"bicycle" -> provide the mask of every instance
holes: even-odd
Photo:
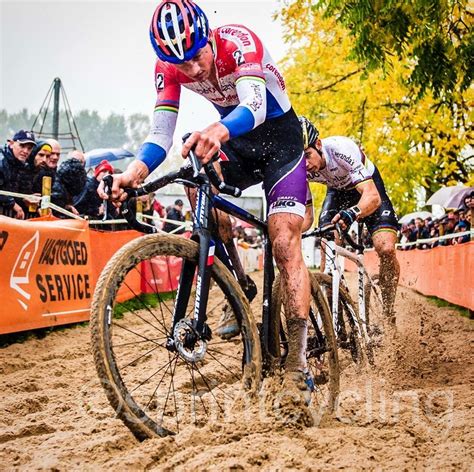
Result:
[[[193,232],[191,238],[158,233],[156,227],[137,221],[125,201],[122,212],[132,228],[147,234],[128,243],[115,254],[103,270],[96,287],[91,308],[92,346],[97,371],[109,401],[119,417],[139,440],[177,433],[186,424],[202,425],[207,421],[223,417],[233,409],[242,389],[236,387],[240,381],[246,396],[252,397],[259,391],[262,377],[274,374],[284,362],[287,345],[284,324],[280,322],[282,307],[280,300],[279,279],[275,276],[267,223],[211,191],[211,183],[223,194],[239,196],[240,190],[221,181],[212,164],[204,165],[203,172],[196,157],[190,153],[191,165],[186,165],[137,189],[124,189],[129,197],[136,197],[154,191],[171,183],[179,183],[197,190],[196,210],[193,214]],[[231,261],[215,231],[214,208],[235,216],[261,230],[263,234],[264,257],[262,319],[258,327],[253,318],[249,303],[236,279]],[[310,322],[307,357],[316,384],[313,394],[317,403],[331,412],[339,389],[339,371],[336,340],[332,329],[329,308],[318,285],[312,277]],[[226,304],[230,306],[240,326],[240,336],[225,342],[213,335],[221,310]]]
[[[377,276],[370,276],[364,265],[363,253],[365,249],[361,242],[355,242],[347,232],[342,232],[337,224],[329,224],[305,234],[304,237],[315,236],[321,248],[321,252],[326,261],[324,273],[314,273],[317,283],[321,286],[331,308],[332,320],[338,343],[341,363],[344,356],[340,353],[349,352],[352,362],[361,365],[367,361],[373,365],[374,359],[374,348],[380,343],[380,339],[386,327],[382,316],[382,299]],[[346,258],[356,264],[358,277],[357,304],[352,299],[338,256]],[[334,230],[354,249],[355,253],[336,244],[334,237]],[[362,224],[359,223],[359,235],[362,235]]]

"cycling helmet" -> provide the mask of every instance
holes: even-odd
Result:
[[[304,149],[314,145],[319,137],[319,132],[317,128],[312,124],[310,120],[303,116],[299,116],[299,120],[302,128],[303,134],[304,145]]]
[[[155,51],[160,60],[176,64],[180,64],[193,58],[199,49],[203,48],[207,44],[210,32],[207,18],[203,11],[194,2],[187,0],[171,0],[161,2],[155,10],[150,27],[150,40]]]

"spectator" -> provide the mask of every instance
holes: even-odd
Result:
[[[429,237],[429,231],[427,227],[425,225],[425,221],[421,218],[416,218],[415,221],[415,239],[417,240],[424,239],[428,239]],[[429,247],[427,243],[417,244],[417,249],[426,249]]]
[[[30,131],[20,130],[8,141],[3,150],[0,151],[0,190],[29,194],[32,194],[32,182],[33,172],[27,161],[36,143],[34,133]],[[24,219],[27,211],[27,204],[21,199],[17,199],[0,195],[0,206],[5,214],[11,213],[16,219]]]
[[[32,192],[38,194],[42,194],[43,177],[48,176],[52,178],[51,186],[53,185],[54,181],[55,172],[47,166],[47,161],[52,151],[51,145],[45,141],[38,141],[31,154],[28,159],[28,163],[33,171]]]
[[[75,149],[68,153],[68,159],[73,158],[74,158],[80,161],[85,168],[86,160],[84,153],[79,150]]]
[[[403,224],[401,230],[401,235],[400,242],[402,251],[403,250],[410,250],[415,248],[415,246],[408,246],[407,243],[411,242],[412,236],[412,232],[408,226],[408,225]]]
[[[183,202],[181,199],[177,199],[174,203],[174,205],[167,213],[167,220],[172,220],[180,222],[185,222],[184,216],[182,212],[183,206]],[[184,227],[179,228],[177,231],[174,231],[178,226],[172,223],[166,222],[162,231],[169,232],[173,231],[175,235],[176,234],[181,234],[185,232]]]
[[[153,203],[154,217],[156,217],[160,218],[154,220],[154,224],[158,229],[162,229],[163,225],[163,224],[159,219],[161,219],[165,218],[166,217],[166,213],[165,209],[161,203],[160,201],[155,198],[154,197]]]
[[[103,160],[94,168],[94,176],[88,177],[86,184],[82,192],[74,200],[73,204],[77,211],[82,215],[86,215],[92,218],[102,217],[104,214],[104,209],[103,202],[100,198],[97,192],[98,187],[103,178],[107,175],[113,174],[114,170],[111,164],[107,160]],[[116,215],[116,209],[109,201],[107,204],[107,219],[114,219]]]
[[[54,139],[49,139],[48,138],[47,143],[51,145],[52,151],[49,157],[46,162],[47,162],[47,166],[55,172],[56,172],[58,168],[58,164],[61,154],[61,147],[58,141]]]
[[[79,216],[79,213],[73,205],[74,197],[79,196],[84,189],[87,179],[86,172],[82,164],[79,160],[73,158],[65,161],[60,165],[56,173],[56,178],[53,186],[51,200],[55,204]],[[59,212],[52,212],[62,218],[67,217]]]
[[[465,220],[460,220],[456,226],[454,230],[455,233],[460,233],[464,232],[469,231],[469,225],[467,221]],[[471,235],[467,234],[466,235],[460,236],[454,239],[453,240],[453,244],[459,244],[467,242],[471,241],[470,240],[470,236]]]

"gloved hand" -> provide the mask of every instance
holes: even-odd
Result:
[[[347,209],[341,210],[338,214],[339,218],[338,219],[338,223],[343,222],[345,225],[348,229],[357,218],[358,214],[354,209],[355,208],[349,208]]]

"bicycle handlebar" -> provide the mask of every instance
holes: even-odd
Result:
[[[334,224],[329,224],[316,228],[308,233],[304,233],[302,237],[304,238],[313,236],[320,237],[324,237],[325,234],[332,231],[337,231],[340,236],[354,249],[360,252],[364,252],[364,246],[359,244],[355,242],[351,236],[349,235],[347,231],[343,231],[338,223]]]
[[[222,180],[217,173],[212,163],[218,159],[218,153],[214,156],[212,160],[203,166],[195,154],[194,149],[190,149],[189,156],[194,172],[193,177],[196,178],[199,174],[200,171],[203,167],[205,172],[213,186],[217,188],[221,193],[229,195],[236,197],[241,197],[242,191],[237,187],[229,185]],[[187,132],[182,139],[184,143],[187,140],[191,134]]]
[[[132,229],[148,234],[155,233],[158,231],[156,227],[152,225],[138,221],[135,212],[130,208],[129,199],[139,197],[155,191],[171,183],[181,180],[187,181],[198,178],[201,170],[203,168],[211,183],[215,187],[222,193],[236,197],[240,197],[242,192],[239,188],[227,184],[220,178],[212,164],[218,158],[218,154],[209,162],[203,166],[195,154],[192,148],[189,154],[190,165],[186,164],[176,171],[167,174],[138,188],[125,188],[123,189],[127,196],[126,200],[122,202],[122,215]],[[104,191],[109,195],[111,195],[113,180],[113,175],[108,175],[103,178],[104,186]],[[191,133],[189,133],[183,136],[183,142],[187,140]]]

